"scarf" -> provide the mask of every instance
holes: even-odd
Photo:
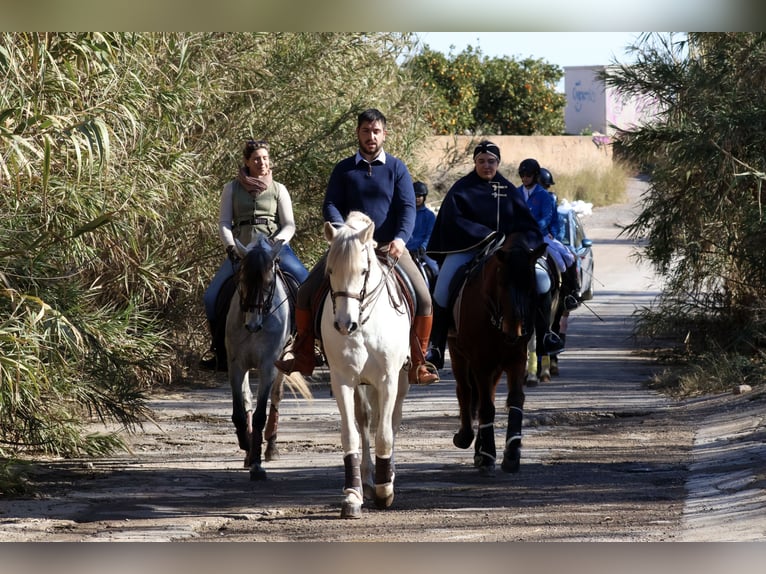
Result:
[[[271,183],[272,180],[270,172],[267,176],[256,177],[250,176],[247,167],[242,166],[240,169],[237,179],[244,189],[253,195],[256,196],[260,195]]]

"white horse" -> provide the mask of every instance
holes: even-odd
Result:
[[[291,332],[291,306],[285,281],[278,272],[277,259],[284,242],[280,240],[273,243],[263,234],[259,232],[246,247],[237,240],[237,249],[242,257],[238,271],[237,290],[231,301],[227,317],[225,342],[228,359],[228,376],[232,391],[233,405],[232,420],[235,426],[240,448],[246,451],[245,466],[249,466],[251,480],[266,480],[266,472],[262,465],[261,455],[264,436],[267,443],[265,459],[269,461],[278,457],[276,442],[279,408],[285,382],[292,391],[310,399],[312,394],[304,378],[297,372],[285,376],[275,368],[274,362],[281,354]],[[250,369],[257,369],[259,381],[256,400],[254,405],[249,379]],[[267,404],[270,397],[271,403],[267,424]]]
[[[409,389],[408,374],[410,347],[410,319],[408,307],[398,287],[393,268],[380,262],[375,251],[376,244],[373,239],[374,223],[361,212],[351,212],[342,227],[337,229],[327,221],[324,227],[325,238],[330,242],[326,268],[330,283],[330,291],[325,300],[321,320],[321,336],[331,378],[331,387],[341,415],[341,441],[344,454],[345,479],[341,518],[361,518],[364,496],[373,498],[377,508],[390,508],[394,498],[394,473],[393,452],[395,435],[401,420],[403,401]],[[375,429],[375,464],[370,458],[370,426]]]

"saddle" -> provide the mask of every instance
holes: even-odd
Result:
[[[459,317],[463,290],[467,282],[478,274],[488,259],[494,255],[502,246],[506,237],[502,234],[496,234],[491,237],[480,251],[476,254],[474,258],[458,268],[451,281],[449,287],[448,308],[452,310],[450,328],[454,329],[457,323],[457,317]]]

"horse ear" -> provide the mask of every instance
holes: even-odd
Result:
[[[375,227],[372,221],[370,224],[360,231],[358,235],[362,243],[367,243],[372,240],[374,232],[374,227]]]
[[[332,241],[336,234],[336,229],[331,222],[328,221],[324,223],[324,234],[325,238],[328,242]]]

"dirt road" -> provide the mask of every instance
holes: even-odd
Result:
[[[641,388],[654,366],[633,353],[631,312],[650,303],[660,288],[649,269],[629,258],[635,245],[618,236],[619,225],[631,221],[632,202],[595,211],[584,220],[595,249],[595,299],[573,313],[559,378],[527,390],[521,472],[481,478],[472,464],[472,450],[460,451],[451,444],[457,425],[457,406],[451,373],[447,368],[439,384],[411,389],[397,441],[396,498],[392,508],[383,512],[367,504],[361,521],[339,520],[343,472],[337,412],[325,374],[320,371],[314,385],[315,401],[289,398],[282,403],[279,438],[282,458],[266,464],[270,480],[251,483],[230,422],[230,393],[224,375],[202,379],[198,387],[157,395],[150,400],[157,420],[131,439],[133,453],[97,460],[54,460],[44,464],[37,475],[42,496],[27,500],[0,500],[0,541],[377,541],[400,542],[459,541],[603,541],[766,540],[765,514],[764,394],[725,395],[678,403]],[[635,201],[642,189],[642,182],[632,181],[629,196]],[[495,433],[505,436],[502,412]],[[498,392],[504,402],[504,382]]]

